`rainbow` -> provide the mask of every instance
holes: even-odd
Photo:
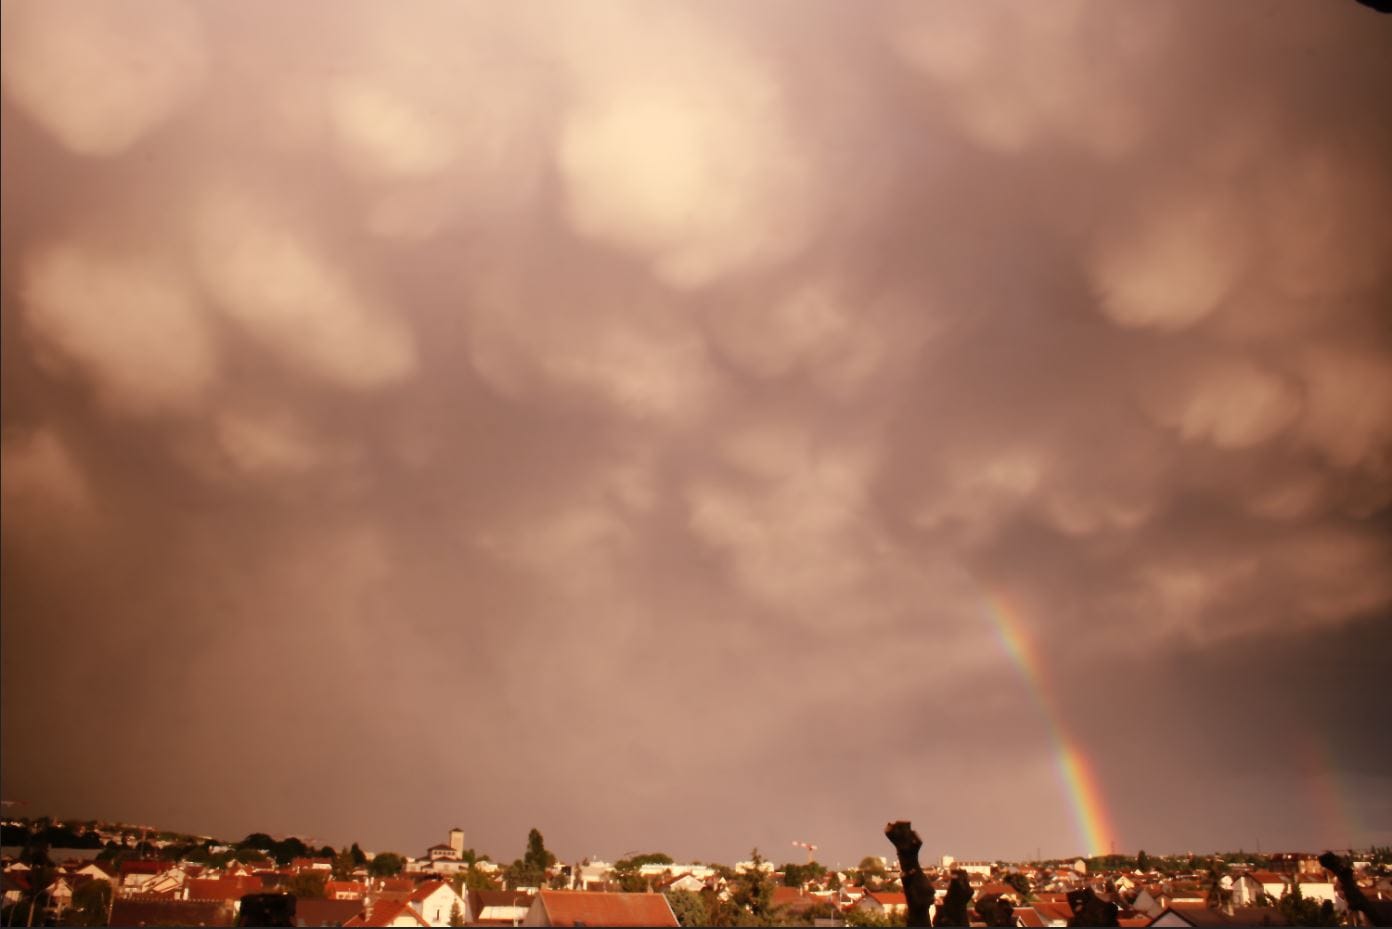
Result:
[[[1047,726],[1061,783],[1072,806],[1078,839],[1086,846],[1089,856],[1109,853],[1116,834],[1111,824],[1099,783],[1091,764],[1066,726],[1050,681],[1045,672],[1040,655],[1010,604],[1001,595],[987,595],[985,612],[1006,652],[1023,677]]]
[[[1359,847],[1363,837],[1359,818],[1339,774],[1340,770],[1331,745],[1313,734],[1306,733],[1297,744],[1304,749],[1297,752],[1310,790],[1311,806],[1320,826],[1324,829],[1323,844],[1336,848],[1347,840],[1350,848]]]

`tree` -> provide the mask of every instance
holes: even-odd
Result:
[[[711,916],[705,900],[699,892],[677,890],[667,892],[665,895],[678,921],[681,926],[706,926],[711,924]]]
[[[306,871],[293,875],[289,881],[285,884],[284,889],[296,898],[308,898],[321,899],[325,897],[325,888],[328,877],[323,871],[316,870],[314,871]]]
[[[887,927],[893,925],[886,915],[874,912],[857,907],[851,907],[845,914],[845,919],[848,926],[861,927]]]
[[[368,864],[369,875],[376,877],[388,877],[400,874],[406,863],[404,857],[396,853],[390,852],[384,852],[376,855]]]
[[[649,864],[672,865],[673,859],[664,853],[656,852],[637,855],[621,859],[614,864],[613,872],[622,892],[642,892],[651,889],[646,878],[641,873],[641,866]]]
[[[112,886],[107,880],[89,880],[80,885],[74,890],[70,908],[65,912],[65,920],[71,926],[91,927],[106,926],[112,895]]]
[[[814,861],[805,864],[789,863],[783,865],[779,870],[784,874],[783,881],[785,886],[798,888],[802,887],[808,883],[819,879],[826,874],[826,868]]]
[[[300,839],[293,836],[274,843],[269,851],[281,867],[288,865],[297,857],[310,857],[313,851]]]
[[[773,900],[775,885],[770,875],[763,867],[765,861],[756,846],[751,853],[751,867],[745,871],[736,875],[729,887],[732,902],[753,922],[741,920],[741,924],[759,926],[773,924],[775,919]]]
[[[333,879],[342,881],[351,879],[354,870],[356,866],[354,857],[349,849],[345,848],[333,857],[332,869]]]
[[[506,878],[510,887],[525,886],[539,887],[544,881],[547,870],[556,860],[554,855],[545,848],[542,835],[536,828],[532,828],[529,833],[526,851],[521,859],[516,860],[505,870]]]
[[[812,926],[817,925],[817,919],[841,919],[841,912],[834,903],[814,903],[801,912],[798,925]]]
[[[355,866],[365,865],[367,861],[366,855],[360,848],[357,842],[354,842],[351,847],[350,850]]]
[[[1021,896],[1022,900],[1026,900],[1030,898],[1032,894],[1032,888],[1028,877],[1024,874],[1017,871],[1013,871],[1005,876],[1004,881],[1016,890]]]
[[[882,884],[887,872],[884,864],[879,858],[871,856],[865,856],[858,865],[858,870],[861,886],[873,889],[878,888]]]
[[[273,848],[277,841],[267,834],[263,833],[251,833],[235,845],[240,848],[256,848],[264,851]]]
[[[535,827],[529,831],[527,850],[523,858],[524,864],[543,872],[554,864],[556,860],[555,856],[545,848],[542,835]]]
[[[1149,873],[1151,863],[1148,855],[1144,850],[1140,850],[1136,857],[1136,862],[1137,870]]]
[[[478,867],[471,865],[464,875],[463,882],[466,890],[495,890],[499,889],[497,882],[489,873]]]
[[[449,920],[449,927],[461,927],[465,926],[465,920],[457,900],[452,905]]]

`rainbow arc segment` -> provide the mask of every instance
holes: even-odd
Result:
[[[1026,684],[1045,723],[1052,746],[1057,773],[1072,808],[1078,839],[1086,846],[1089,856],[1109,853],[1116,835],[1093,766],[1066,724],[1052,683],[1047,674],[1041,657],[1023,624],[1007,600],[999,595],[986,595],[984,610],[1005,650]]]
[[[1347,842],[1350,848],[1359,847],[1363,837],[1360,819],[1340,776],[1341,770],[1331,745],[1312,734],[1304,734],[1296,743],[1300,750],[1297,755],[1309,786],[1311,805],[1326,844],[1335,847]]]

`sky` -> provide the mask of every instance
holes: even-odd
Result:
[[[931,857],[1026,859],[1113,851],[1309,850],[1392,843],[1392,741],[1386,737],[1392,641],[1392,125],[1382,113],[1392,76],[1392,21],[1357,3],[758,3],[415,4],[10,0],[3,8],[2,285],[3,534],[0,777],[19,812],[144,823],[233,839],[256,830],[420,855],[453,825],[495,860],[519,858],[533,826],[565,861],[653,850],[697,860],[801,859],[807,841],[827,865],[892,853],[882,825],[911,819]]]

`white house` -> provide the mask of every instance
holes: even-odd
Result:
[[[393,929],[411,929],[411,927],[429,927],[430,923],[426,922],[420,914],[404,901],[391,901],[383,900],[375,903],[368,909],[342,923],[346,927],[370,926],[375,927],[393,927]]]
[[[1282,875],[1274,872],[1261,870],[1251,872],[1251,876],[1257,883],[1261,885],[1262,891],[1274,900],[1278,900],[1287,892],[1288,886],[1287,879]]]
[[[1169,898],[1157,887],[1143,887],[1132,902],[1131,907],[1138,912],[1153,918],[1159,915],[1168,906]]]
[[[440,881],[429,881],[420,885],[408,898],[408,903],[430,926],[439,927],[449,926],[452,913],[457,909],[464,921],[469,921],[468,902],[453,890],[450,884]]]
[[[665,891],[685,891],[698,892],[705,888],[706,884],[704,880],[691,873],[684,873],[675,877],[661,889]]]
[[[1233,878],[1232,893],[1232,901],[1235,906],[1247,906],[1258,905],[1264,892],[1263,885],[1250,873],[1240,873]]]
[[[978,860],[956,860],[953,856],[945,855],[941,859],[943,871],[961,870],[970,875],[975,875],[983,877],[989,877],[994,869],[994,862]]]
[[[1298,877],[1301,894],[1304,898],[1323,902],[1328,901],[1334,905],[1336,912],[1341,912],[1345,909],[1346,904],[1341,895],[1336,892],[1334,883],[1326,876],[1311,876],[1301,875]]]
[[[907,899],[905,894],[892,892],[872,891],[866,893],[856,904],[856,909],[888,919],[892,919],[903,915],[907,910]]]

